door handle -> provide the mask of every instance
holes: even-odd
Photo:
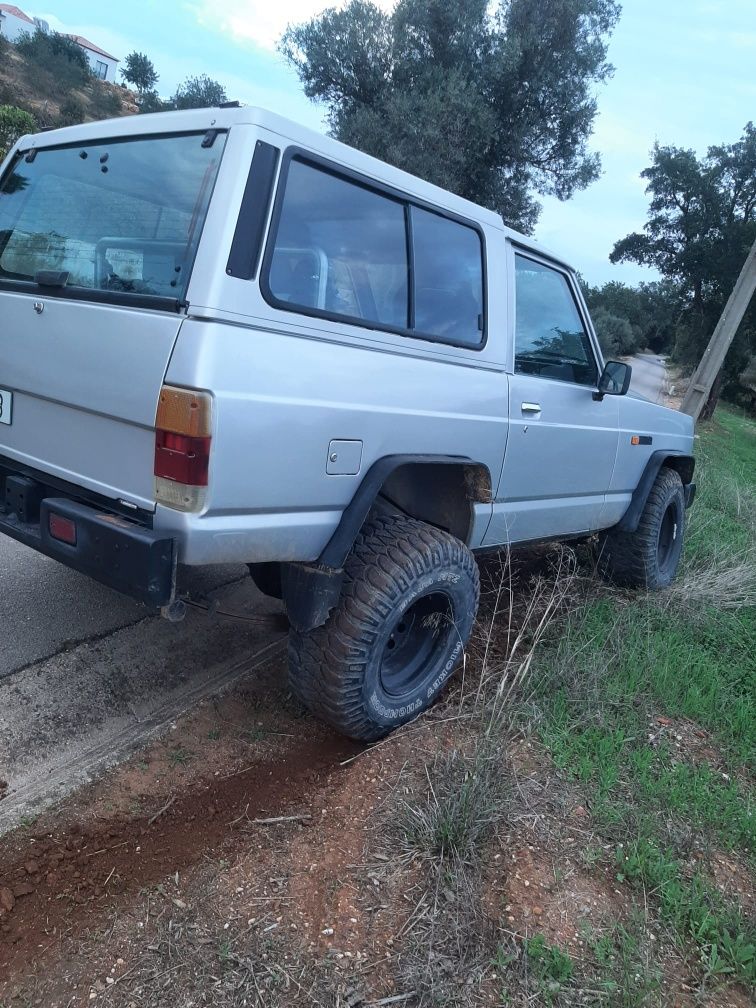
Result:
[[[521,405],[522,412],[535,413],[541,412],[541,405],[537,403],[523,402]]]

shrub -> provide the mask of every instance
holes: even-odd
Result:
[[[592,312],[592,318],[603,352],[609,356],[630,355],[639,350],[639,339],[628,319],[614,314],[602,307],[600,307]]]
[[[122,100],[118,92],[109,84],[105,84],[94,78],[91,83],[91,107],[89,113],[89,118],[111,118],[123,115]]]
[[[10,105],[0,105],[0,160],[2,160],[21,135],[35,132],[36,126],[34,118],[27,112],[17,107]]]
[[[60,112],[60,126],[76,125],[84,121],[86,117],[86,110],[82,101],[74,96],[70,96],[61,107]]]
[[[227,97],[225,90],[220,83],[203,74],[195,77],[189,77],[179,86],[172,100],[174,107],[178,109],[203,108],[216,106],[225,101]]]
[[[34,33],[22,36],[16,44],[18,50],[31,62],[43,68],[53,75],[63,91],[74,87],[81,86],[91,78],[91,72],[87,58],[84,52],[74,40],[63,34],[55,32],[47,33],[37,29]]]

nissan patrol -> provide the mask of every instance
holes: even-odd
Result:
[[[460,660],[474,621],[480,588],[474,551],[527,542],[598,536],[601,572],[621,585],[663,589],[676,574],[688,507],[694,495],[691,418],[628,393],[630,366],[604,361],[574,272],[566,262],[506,226],[496,214],[265,110],[231,107],[128,117],[23,137],[6,158],[0,178],[0,531],[174,618],[181,612],[180,566],[245,562],[259,588],[282,599],[290,621],[289,669],[292,689],[314,714],[357,740],[376,739],[430,705]]]

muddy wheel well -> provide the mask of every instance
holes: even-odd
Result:
[[[686,456],[674,457],[676,456],[668,456],[663,463],[663,468],[668,468],[674,470],[680,475],[683,485],[689,484],[692,480],[695,466],[695,462],[694,458]]]
[[[485,466],[472,463],[408,463],[398,467],[386,479],[379,492],[380,497],[407,515],[445,530],[467,544],[472,531],[473,505],[478,502],[488,503],[492,500],[490,474]]]
[[[250,564],[250,572],[262,591],[281,593],[292,623],[301,633],[324,624],[338,599],[342,584],[344,564],[362,526],[375,508],[394,510],[447,531],[465,543],[470,541],[475,503],[489,503],[492,498],[491,478],[487,467],[471,460],[442,457],[388,456],[374,463],[342,517],[340,524],[315,563],[283,563],[273,572],[265,565]]]

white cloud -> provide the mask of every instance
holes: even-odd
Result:
[[[329,7],[340,6],[339,0],[278,0],[227,0],[201,0],[189,4],[189,8],[203,27],[217,30],[232,37],[238,41],[247,41],[272,51],[288,25],[308,20]],[[396,0],[372,0],[381,8],[388,11],[394,7]]]
[[[78,35],[85,38],[104,49],[118,59],[122,61],[133,48],[129,40],[120,34],[100,25],[63,23],[56,15],[48,13],[40,13],[36,15],[47,22],[52,30],[64,33]]]

